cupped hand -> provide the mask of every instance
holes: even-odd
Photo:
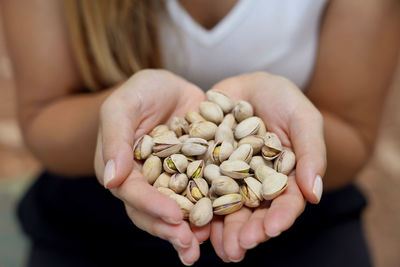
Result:
[[[190,109],[197,109],[199,103],[205,99],[204,93],[196,86],[167,71],[159,70],[145,70],[135,74],[111,94],[102,105],[100,113],[100,121],[95,158],[95,169],[98,180],[116,196],[123,201],[128,215],[135,225],[141,229],[153,235],[169,241],[173,244],[183,262],[189,264],[194,263],[199,257],[199,243],[208,238],[209,232],[209,226],[192,230],[187,222],[183,220],[182,213],[175,201],[162,194],[155,188],[149,184],[140,171],[140,165],[133,160],[133,145],[135,140],[152,129],[158,124],[165,123],[174,116],[183,117],[186,111]]]
[[[326,167],[326,152],[323,134],[323,122],[321,114],[296,86],[288,80],[282,77],[262,72],[258,72],[229,78],[216,84],[212,89],[218,90],[223,92],[235,100],[246,100],[252,104],[256,115],[262,118],[269,130],[277,134],[285,147],[292,149],[295,153],[297,161],[296,170],[289,178],[287,190],[271,202],[264,202],[263,206],[254,209],[244,208],[232,214],[214,219],[211,224],[211,233],[210,238],[217,254],[225,261],[239,261],[244,257],[246,250],[254,247],[270,238],[278,235],[289,228],[303,211],[307,200],[312,203],[319,203],[322,192],[322,180]]]

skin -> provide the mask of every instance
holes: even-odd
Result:
[[[314,74],[306,91],[307,99],[289,80],[265,73],[255,73],[229,78],[212,87],[224,91],[234,99],[245,99],[253,104],[256,111],[289,147],[293,148],[298,158],[296,177],[290,177],[288,189],[268,207],[261,207],[252,211],[246,208],[201,228],[192,227],[183,221],[178,207],[172,200],[160,194],[146,182],[132,162],[131,148],[135,138],[175,115],[183,116],[184,112],[204,99],[204,94],[194,85],[166,71],[148,70],[137,73],[124,83],[97,93],[84,93],[68,37],[61,2],[49,0],[39,1],[3,0],[2,7],[7,42],[14,69],[18,98],[19,119],[26,143],[48,170],[72,177],[94,173],[93,160],[95,154],[95,169],[99,182],[103,184],[104,167],[110,160],[114,161],[115,171],[112,180],[105,186],[124,202],[128,215],[138,227],[152,234],[171,241],[184,263],[191,264],[199,258],[199,243],[210,237],[217,254],[225,261],[238,261],[244,257],[246,250],[289,228],[305,207],[306,200],[314,204],[319,201],[311,191],[316,174],[325,175],[325,139],[328,166],[324,181],[325,190],[339,188],[353,180],[357,172],[365,165],[372,150],[386,91],[396,62],[399,44],[399,2],[391,0],[335,0],[330,3],[323,18],[320,43]],[[234,5],[236,1],[203,1],[182,1],[182,5],[204,28],[212,28]],[[281,115],[273,118],[259,100],[268,97],[280,105]],[[159,95],[160,101],[154,101],[154,95]]]

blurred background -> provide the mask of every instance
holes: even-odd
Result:
[[[379,133],[379,137],[375,151],[369,163],[358,177],[357,182],[368,197],[369,205],[364,215],[365,227],[374,262],[377,267],[400,267],[400,195],[398,191],[400,187],[400,63],[387,97],[387,102]],[[21,137],[16,120],[15,99],[15,93],[12,73],[4,41],[2,27],[0,19],[0,267],[23,266],[29,244],[20,229],[15,216],[15,208],[19,199],[41,169],[39,164],[24,146]],[[345,147],[342,152],[347,153]]]

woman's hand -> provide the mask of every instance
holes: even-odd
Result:
[[[288,80],[281,77],[260,72],[235,77],[227,79],[217,84],[212,88],[223,92],[235,100],[246,100],[252,104],[257,115],[263,119],[269,131],[276,133],[282,141],[282,145],[291,149],[295,152],[297,160],[296,170],[295,174],[289,177],[288,187],[285,192],[268,204],[253,210],[244,207],[239,211],[221,218],[217,218],[212,221],[210,237],[217,254],[225,261],[237,261],[243,258],[246,250],[255,246],[271,237],[276,236],[290,227],[305,208],[305,200],[314,203],[318,203],[322,193],[322,182],[321,177],[325,174],[326,162],[326,154],[323,133],[323,126],[322,117],[318,111],[296,86]]]
[[[133,145],[135,140],[159,124],[164,123],[174,116],[183,116],[188,109],[197,109],[199,103],[205,99],[204,93],[197,87],[167,71],[157,70],[145,70],[134,75],[111,94],[101,107],[100,122],[95,159],[95,168],[98,179],[105,187],[111,189],[112,193],[123,201],[128,215],[135,225],[141,229],[153,235],[169,241],[173,244],[183,262],[191,264],[199,258],[199,243],[208,238],[209,234],[209,226],[192,230],[187,222],[183,221],[182,213],[175,201],[162,194],[155,188],[149,184],[140,172],[140,166],[133,160]]]

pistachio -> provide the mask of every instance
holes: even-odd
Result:
[[[177,139],[181,142],[182,143],[183,143],[190,138],[188,134],[186,134],[181,136]]]
[[[194,178],[198,178],[202,177],[204,168],[204,161],[202,160],[197,160],[190,163],[189,164],[187,168],[187,175],[188,177],[193,179]]]
[[[205,179],[201,178],[194,178],[189,181],[186,190],[186,196],[189,200],[193,202],[197,202],[200,199],[208,195],[208,185]]]
[[[170,123],[170,129],[175,132],[175,134],[179,137],[189,132],[189,126],[188,122],[184,119],[179,117],[173,117]]]
[[[270,132],[266,132],[268,133],[264,136],[264,145],[261,150],[262,155],[264,158],[268,160],[272,160],[276,158],[280,154],[282,150],[282,146],[280,141],[278,137],[275,133]]]
[[[257,133],[257,135],[261,136],[265,136],[267,133],[267,129],[265,125],[265,124],[261,118],[260,119],[260,127]]]
[[[225,175],[235,179],[242,179],[246,177],[250,176],[249,169],[250,171],[250,167],[246,162],[239,160],[228,160],[221,163],[220,168],[220,172]]]
[[[254,173],[258,167],[261,166],[267,166],[271,168],[273,167],[273,165],[271,161],[267,161],[261,156],[253,156],[249,164],[250,166],[250,168]]]
[[[272,168],[265,165],[261,165],[257,167],[255,171],[255,177],[261,182],[263,182],[265,178],[277,172]]]
[[[205,225],[210,222],[213,217],[213,212],[212,203],[210,199],[206,197],[204,197],[197,201],[197,202],[191,210],[189,216],[189,221],[194,225],[198,227],[204,226]]]
[[[159,157],[166,157],[170,155],[174,154],[180,151],[182,144],[176,137],[174,137],[167,135],[163,135],[153,138],[154,143],[153,148],[153,154]]]
[[[222,162],[229,158],[233,151],[233,147],[232,144],[226,141],[218,141],[220,142],[216,142],[212,150],[211,156],[212,162],[218,165]]]
[[[210,161],[210,156],[212,152],[212,150],[215,144],[215,141],[214,140],[210,140],[206,143],[208,143],[208,147],[207,152],[201,155],[197,156],[198,161],[199,160],[203,160],[206,163]]]
[[[214,179],[212,182],[212,187],[215,193],[220,196],[228,194],[237,193],[239,192],[239,186],[237,182],[233,179],[227,176],[218,176],[220,177]]]
[[[208,195],[209,198],[213,201],[219,197],[220,196],[216,194],[213,187],[210,187]]]
[[[219,166],[218,166],[214,164],[209,164],[204,168],[204,172],[203,173],[204,177],[210,185],[212,182],[212,181],[220,176],[221,176],[220,170]]]
[[[154,138],[155,137],[159,135],[169,131],[169,127],[166,125],[163,124],[156,126],[150,133],[149,135]]]
[[[249,135],[249,136],[242,138],[238,143],[239,147],[240,146],[244,144],[248,144],[252,146],[253,150],[253,155],[254,155],[258,154],[261,150],[261,149],[264,144],[264,139],[262,136],[258,135]]]
[[[292,151],[288,150],[282,150],[282,151],[276,159],[275,158],[274,165],[274,169],[278,172],[282,173],[288,176],[295,166],[296,162],[295,154]]]
[[[226,114],[223,120],[220,125],[225,125],[229,127],[229,128],[233,130],[236,126],[237,124],[235,118],[232,113],[228,113],[230,114]]]
[[[216,142],[221,141],[227,141],[231,143],[233,146],[234,140],[235,142],[232,129],[226,124],[220,124],[217,129],[215,133],[215,140]]]
[[[206,152],[208,148],[208,142],[205,140],[201,138],[189,138],[183,143],[182,148],[182,153],[186,156],[197,156],[206,153]]]
[[[153,184],[157,178],[158,178],[161,173],[162,169],[162,164],[160,158],[156,156],[150,155],[145,161],[143,165],[142,172],[144,176],[150,184]]]
[[[174,192],[174,191],[168,188],[164,187],[159,187],[157,188],[159,192],[167,196],[169,196],[177,193]]]
[[[244,205],[251,208],[258,207],[263,199],[262,190],[262,184],[256,179],[252,177],[248,177],[244,179],[244,184],[240,186],[240,192],[242,195],[244,199]]]
[[[185,197],[178,194],[169,195],[170,198],[176,201],[182,212],[184,219],[188,219],[189,217],[190,211],[193,209],[194,205],[192,202]]]
[[[287,175],[280,173],[276,172],[266,176],[262,183],[262,192],[264,199],[269,200],[271,200],[275,198],[279,195],[286,189],[287,185],[288,179]]]
[[[177,173],[172,175],[169,181],[169,188],[173,190],[176,193],[181,193],[186,187],[188,183],[188,178],[186,174],[178,173]]]
[[[226,113],[230,112],[233,108],[234,104],[232,100],[227,96],[223,93],[219,91],[215,90],[209,90],[206,94],[208,100],[215,103],[216,104],[222,109],[224,113]]]
[[[259,130],[260,124],[260,120],[259,118],[254,116],[255,117],[250,117],[240,122],[236,127],[234,133],[235,138],[237,139],[241,139],[245,137],[250,135],[254,135]]]
[[[161,174],[155,181],[153,185],[153,186],[157,188],[160,187],[167,187],[169,186],[170,176],[170,175],[164,172],[164,173]]]
[[[224,195],[218,198],[213,201],[213,208],[214,214],[219,215],[226,215],[234,212],[240,209],[243,205],[243,199],[242,195],[236,193],[234,194],[230,194]]]
[[[204,117],[203,117],[197,112],[193,110],[189,110],[185,115],[185,119],[190,123],[192,123],[200,121],[206,121]]]
[[[221,123],[224,117],[224,115],[222,109],[216,104],[212,102],[206,101],[202,102],[201,102],[199,106],[200,113],[205,119],[214,123],[217,124]]]
[[[241,145],[236,149],[233,151],[229,158],[229,160],[241,160],[247,162],[245,163],[249,163],[252,158],[253,153],[253,149],[251,145],[249,144],[244,144],[242,145]]]
[[[144,135],[138,139],[135,143],[133,147],[134,154],[134,158],[138,160],[143,160],[147,158],[152,152],[153,145],[153,138],[148,135]]]
[[[233,109],[233,114],[237,121],[240,122],[248,118],[253,116],[254,113],[252,105],[249,102],[245,101],[239,101],[235,106]]]
[[[212,122],[208,121],[199,121],[191,124],[189,128],[189,134],[191,138],[202,138],[206,140],[209,140],[214,138],[217,129],[217,125]]]
[[[184,155],[180,154],[173,154],[164,159],[163,166],[164,170],[168,173],[172,174],[177,172],[182,173],[184,173],[185,172],[188,165],[188,161],[186,157]]]

